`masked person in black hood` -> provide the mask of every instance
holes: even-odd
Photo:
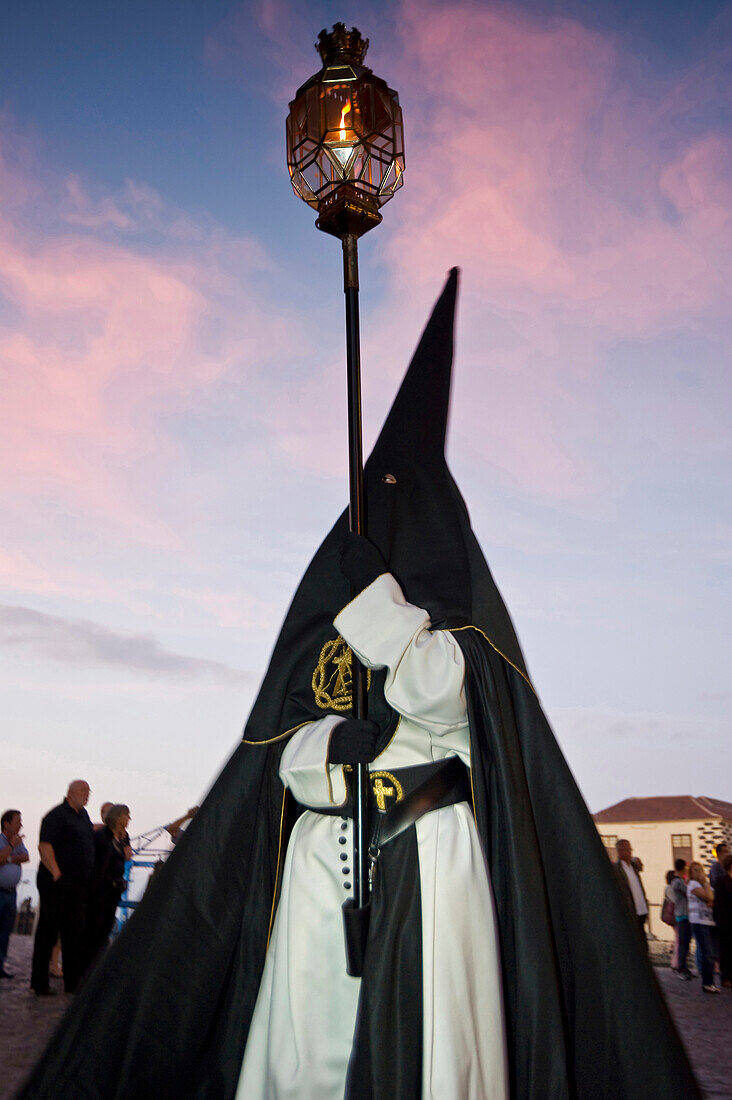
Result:
[[[444,460],[457,273],[452,271],[364,471],[367,543],[348,543],[340,563],[348,516],[342,514],[311,562],[293,599],[240,744],[131,921],[87,981],[21,1096],[232,1100],[238,1097],[456,1100],[510,1095],[511,1100],[693,1100],[700,1095],[600,838],[540,707],[506,608],[472,531],[466,507]],[[413,768],[469,768],[470,795],[432,808],[382,848],[375,870],[371,920],[361,979],[347,977],[337,880],[350,881],[345,765],[371,758],[372,803],[408,790]],[[350,647],[371,669],[366,727],[343,721],[351,706],[348,682]],[[363,591],[351,602],[350,581]]]

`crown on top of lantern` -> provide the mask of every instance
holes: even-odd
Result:
[[[324,66],[328,66],[337,61],[350,61],[361,66],[369,45],[369,40],[362,37],[358,29],[353,27],[350,31],[346,29],[345,24],[339,22],[334,24],[332,32],[328,32],[324,29],[320,32],[318,42],[315,47],[320,53]]]

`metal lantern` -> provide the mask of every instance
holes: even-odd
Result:
[[[354,27],[349,32],[343,23],[335,23],[332,33],[320,32],[318,48],[324,67],[298,90],[287,119],[287,162],[292,185],[296,194],[318,211],[317,228],[342,238],[346,233],[359,237],[381,221],[380,209],[403,184],[404,158],[402,115],[397,93],[362,63],[369,44]]]

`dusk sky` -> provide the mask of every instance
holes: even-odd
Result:
[[[371,43],[365,62],[399,92],[405,123],[406,181],[360,249],[365,445],[368,454],[450,266],[462,268],[448,459],[519,634],[535,685],[591,811],[630,796],[692,793],[732,800],[729,723],[730,407],[731,3],[714,0],[522,0],[518,2],[305,2],[5,0],[0,17],[0,585],[0,802],[21,809],[34,861],[40,819],[77,776],[90,781],[92,819],[105,799],[130,803],[133,834],[166,822],[202,798],[238,739],[298,578],[347,498],[343,302],[340,245],[314,228],[314,213],[291,193],[284,157],[284,122],[293,93],[319,66],[316,35],[337,20],[356,25]]]

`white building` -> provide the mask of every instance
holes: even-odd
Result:
[[[666,872],[674,867],[675,858],[699,861],[707,870],[713,859],[713,850],[718,841],[725,840],[732,846],[732,803],[706,797],[685,795],[629,798],[593,815],[596,826],[612,860],[616,859],[615,843],[619,839],[629,839],[634,855],[639,857],[643,864],[642,876],[649,904],[649,931],[660,939],[673,940],[673,930],[659,919],[666,883]]]

